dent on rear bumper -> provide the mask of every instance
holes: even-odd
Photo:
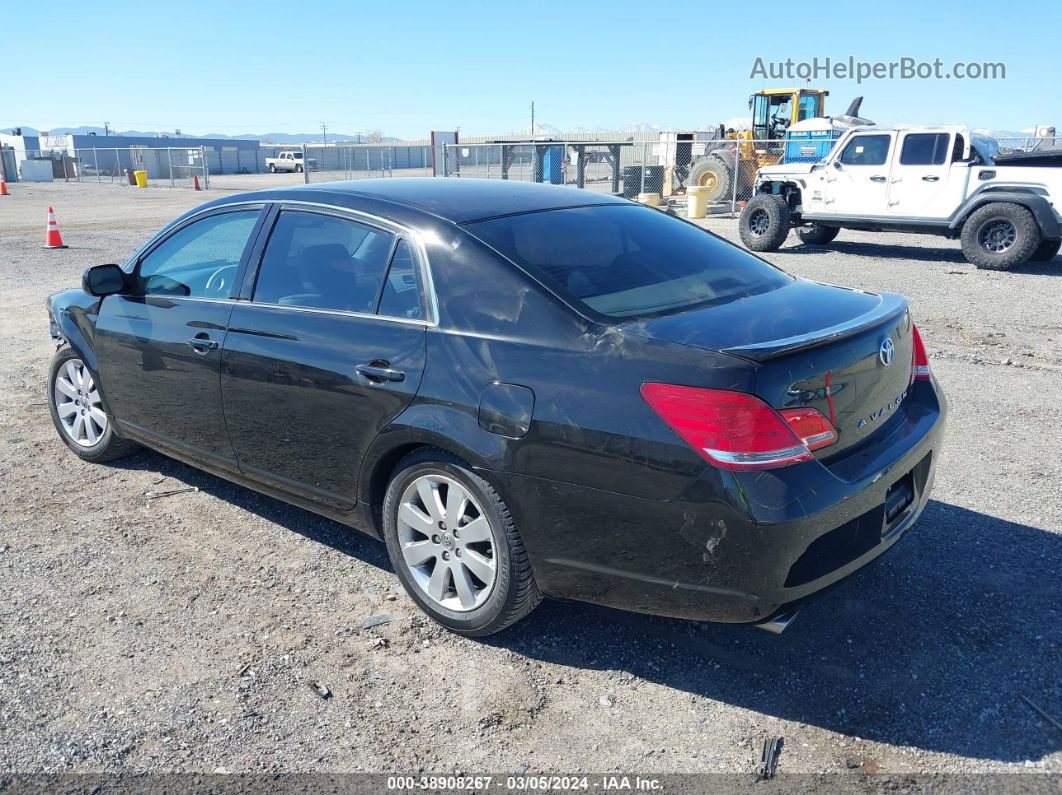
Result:
[[[947,410],[942,395],[928,382],[922,382],[905,418],[860,456],[825,465],[819,462],[757,473],[723,473],[711,469],[676,500],[659,502],[519,475],[502,475],[541,589],[548,595],[675,617],[728,622],[758,622],[846,577],[890,549],[917,520],[929,498]],[[876,510],[881,517],[888,487],[919,466],[914,501],[881,535],[881,524],[871,545],[864,544]],[[832,532],[840,544],[855,543],[854,554],[819,572],[816,550],[829,543]],[[798,577],[791,576],[798,561],[802,561]]]

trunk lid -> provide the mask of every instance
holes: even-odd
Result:
[[[639,321],[630,331],[660,339],[723,352],[750,360],[756,367],[754,393],[776,408],[814,407],[828,418],[838,431],[838,442],[816,452],[817,457],[830,457],[864,441],[896,416],[911,382],[913,335],[906,301],[899,295],[875,294],[798,280],[782,288],[722,305]]]

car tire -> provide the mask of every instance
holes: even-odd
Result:
[[[1062,245],[1062,240],[1044,240],[1030,258],[1030,261],[1037,262],[1049,262],[1057,255]]]
[[[723,156],[713,153],[694,162],[687,178],[687,186],[709,186],[707,198],[709,202],[727,198],[732,195],[732,185],[733,173],[732,168]]]
[[[810,245],[826,245],[834,240],[840,231],[839,227],[826,226],[818,224],[813,224],[807,227],[802,227],[797,229],[797,235],[803,243]]]
[[[1040,230],[1032,213],[1022,205],[1005,202],[994,202],[983,206],[974,211],[966,221],[961,232],[961,244],[965,258],[979,269],[998,270],[1007,270],[1027,262],[1038,250],[1042,241]]]
[[[742,242],[750,250],[759,252],[777,250],[782,244],[788,235],[791,225],[791,213],[786,201],[781,195],[761,193],[753,197],[742,210],[739,221],[739,231]]]
[[[302,173],[303,169],[302,165],[296,165],[295,170],[298,173]]]
[[[269,168],[270,173],[276,173],[277,169],[275,164],[271,164],[270,163]]]
[[[82,460],[97,463],[103,463],[134,454],[142,448],[134,442],[118,437],[114,430],[114,422],[102,405],[93,375],[75,350],[68,345],[57,350],[50,367],[47,388],[47,397],[53,423],[65,444]]]
[[[530,613],[541,600],[528,557],[509,507],[494,488],[457,457],[437,448],[421,448],[402,458],[391,477],[383,503],[383,533],[391,562],[406,592],[433,620],[454,632],[469,637],[481,637],[499,632]],[[477,528],[463,537],[466,528]]]

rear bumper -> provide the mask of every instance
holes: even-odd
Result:
[[[661,615],[724,622],[761,622],[843,579],[894,546],[915,523],[929,499],[947,408],[934,382],[920,381],[913,386],[906,408],[871,444],[839,461],[814,462],[762,472],[732,473],[710,468],[674,501],[654,501],[532,477],[494,473],[512,505],[541,590],[549,595]]]

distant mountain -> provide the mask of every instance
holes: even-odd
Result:
[[[321,134],[298,134],[280,133],[227,135],[216,133],[196,135],[182,133],[182,137],[233,140],[259,140],[263,143],[286,145],[321,142]],[[86,135],[93,133],[102,137],[105,132],[104,127],[88,126],[78,127],[54,127],[45,132],[50,135],[63,135],[67,134]],[[142,137],[157,137],[178,138],[174,132],[125,130],[110,132],[115,136]],[[328,133],[328,142],[355,142],[364,141],[364,136]],[[40,136],[42,131],[28,126],[21,126],[22,134],[28,136]],[[386,136],[382,138],[382,143],[397,143],[403,139]],[[0,133],[12,134],[13,128],[0,129]]]

